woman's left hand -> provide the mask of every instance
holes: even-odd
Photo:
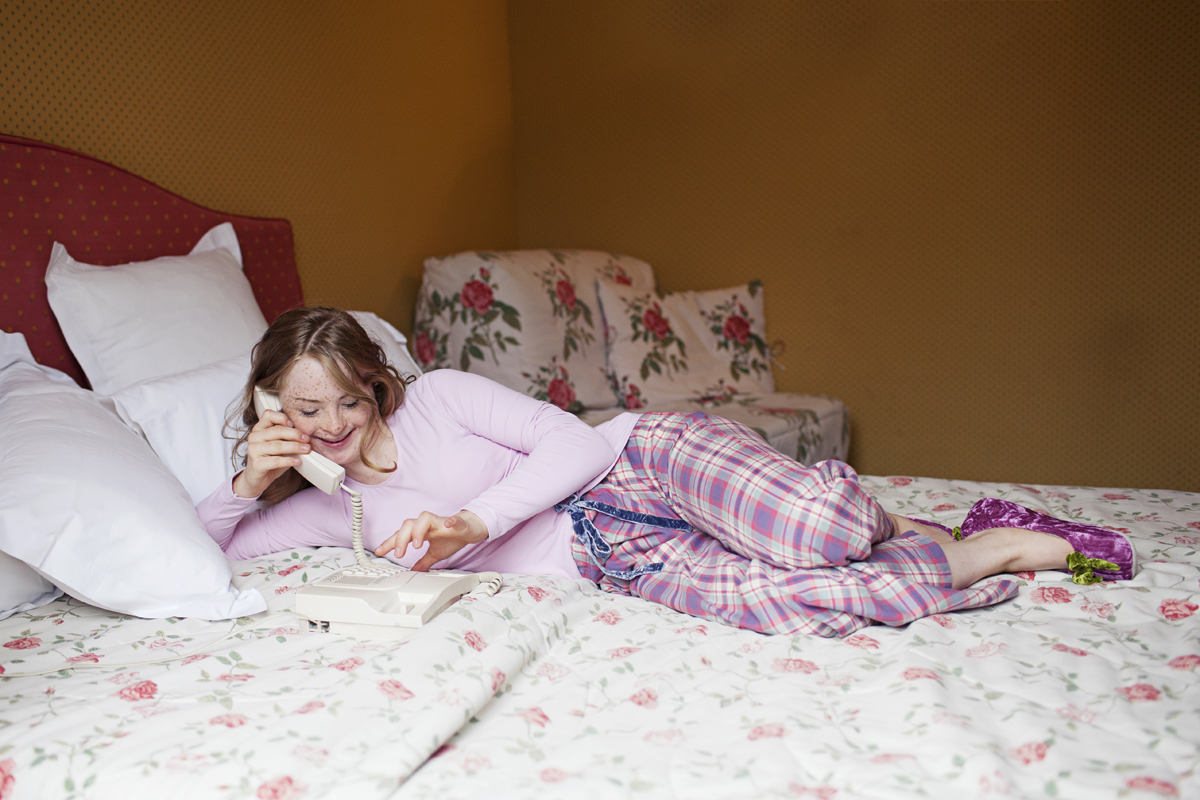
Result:
[[[396,558],[402,558],[406,552],[409,544],[419,547],[428,541],[430,549],[410,568],[414,571],[427,571],[435,564],[450,557],[469,544],[481,542],[488,538],[488,531],[484,522],[475,514],[465,509],[449,517],[443,517],[423,511],[418,518],[405,520],[400,529],[375,549],[375,556],[385,556],[394,549]]]

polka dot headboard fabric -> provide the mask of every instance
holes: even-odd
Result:
[[[294,255],[292,228],[287,220],[236,216],[206,209],[119,168],[71,150],[23,138],[0,134],[0,331],[23,333],[38,362],[61,370],[86,387],[84,374],[69,349],[47,301],[44,277],[54,241],[62,243],[73,258],[84,263],[106,266],[188,253],[203,234],[218,223],[231,222],[237,234],[247,276],[266,319],[271,322],[281,312],[304,303]]]

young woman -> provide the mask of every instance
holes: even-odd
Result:
[[[346,494],[324,495],[291,469],[304,453],[315,452],[345,467],[348,485],[363,494],[365,546],[417,571],[434,567],[584,577],[611,591],[646,598],[687,613],[762,632],[843,636],[874,621],[898,626],[930,614],[992,604],[1016,595],[1014,581],[977,582],[998,573],[1072,567],[1079,582],[1132,577],[1137,560],[1130,542],[1114,531],[1064,522],[997,499],[978,502],[956,531],[886,513],[862,487],[850,466],[831,460],[807,468],[770,448],[746,426],[707,414],[624,414],[594,429],[567,413],[471,374],[442,369],[406,384],[351,315],[332,308],[305,308],[281,314],[256,347],[242,405],[244,469],[197,506],[208,532],[231,559],[243,559],[304,545],[350,546],[350,505]],[[279,394],[283,411],[256,415],[251,397],[255,386]]]

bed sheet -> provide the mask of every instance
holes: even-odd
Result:
[[[402,644],[308,632],[291,616],[257,629],[253,624],[131,619],[64,599],[0,623],[0,665],[8,674],[79,661],[110,664],[190,651],[234,628],[236,637],[201,655],[162,665],[0,680],[0,798],[280,798],[669,797],[768,797],[873,798],[925,796],[1200,797],[1200,616],[1200,494],[994,485],[894,477],[863,479],[889,510],[956,524],[979,496],[1001,496],[1071,518],[1130,530],[1145,565],[1135,581],[1080,588],[1054,572],[1020,575],[1021,595],[1001,606],[933,617],[896,630],[875,625],[845,640],[760,635],[698,620],[636,599],[604,594],[582,581],[512,575],[496,597],[469,596]],[[290,610],[294,588],[351,563],[347,551],[300,549],[239,564],[238,584],[262,589],[275,613]]]
[[[759,635],[701,621],[638,601],[574,589],[575,599],[554,594],[542,602],[563,603],[563,636],[546,657],[528,664],[508,688],[405,783],[400,798],[474,798],[487,794],[517,797],[838,798],[984,797],[1200,797],[1200,679],[1200,616],[1196,615],[1200,584],[1200,494],[1018,486],[895,477],[863,479],[888,510],[956,525],[979,497],[999,496],[1078,520],[1129,530],[1145,566],[1135,581],[1082,587],[1056,572],[1020,575],[1020,596],[996,607],[936,616],[897,630],[875,625],[844,640]]]
[[[337,548],[304,548],[235,564],[235,585],[258,588],[269,599],[267,613],[225,623],[173,619],[143,620],[112,613],[66,598],[0,623],[0,670],[9,675],[82,662],[102,665],[152,660],[165,654],[190,653],[234,630],[234,637],[202,653],[164,664],[0,679],[0,798],[67,798],[384,798],[493,697],[497,690],[528,661],[541,657],[555,637],[544,633],[548,608],[523,599],[543,578],[531,577],[495,597],[468,595],[402,643],[310,632],[305,622],[291,613],[295,588],[353,563],[351,551]],[[257,620],[283,614],[256,628]]]

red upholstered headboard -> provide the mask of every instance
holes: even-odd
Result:
[[[202,207],[115,166],[62,147],[0,133],[0,330],[23,333],[37,361],[64,371],[84,387],[88,385],[79,364],[71,354],[47,300],[44,278],[53,242],[61,242],[73,258],[86,263],[106,266],[188,253],[203,234],[218,223],[231,222],[238,236],[246,274],[268,323],[285,310],[304,304],[295,262],[291,224],[286,220],[233,216]]]

